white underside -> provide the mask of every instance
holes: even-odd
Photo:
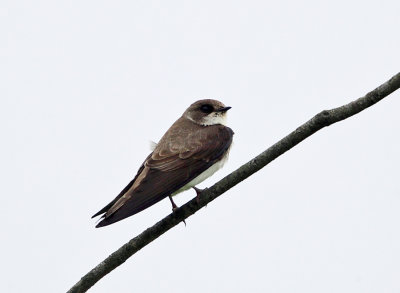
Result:
[[[223,158],[219,161],[214,164],[206,170],[191,181],[187,184],[172,194],[172,196],[174,196],[181,192],[182,192],[191,188],[199,184],[211,176],[217,171],[223,167],[223,166],[226,162],[228,158],[228,156],[229,150],[228,150]]]

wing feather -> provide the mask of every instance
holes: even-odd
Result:
[[[186,133],[182,134],[182,129],[175,129],[171,127],[169,135],[162,138],[153,152],[148,157],[140,169],[134,180],[108,205],[98,213],[105,212],[103,219],[96,227],[108,225],[135,214],[143,210],[161,200],[184,186],[203,172],[216,162],[221,159],[232,143],[233,132],[230,128],[220,125],[213,125],[206,128],[199,126],[195,130],[191,129]]]

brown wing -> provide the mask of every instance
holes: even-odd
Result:
[[[103,219],[96,227],[102,227],[113,223],[135,214],[143,210],[161,200],[181,188],[207,169],[217,161],[221,159],[224,154],[229,148],[232,142],[233,132],[230,128],[220,125],[216,125],[204,127],[196,125],[190,125],[190,127],[183,127],[171,127],[167,134],[162,138],[154,151],[146,160],[140,169],[134,180],[121,192],[119,196],[97,214],[98,215],[104,212]]]

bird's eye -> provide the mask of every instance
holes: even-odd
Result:
[[[204,104],[206,105],[202,105],[200,108],[200,110],[204,113],[210,114],[209,113],[213,112],[214,109],[213,106],[212,106],[208,104]]]

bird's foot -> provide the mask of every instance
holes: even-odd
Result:
[[[204,189],[200,189],[194,186],[193,188],[196,192],[196,201],[198,205],[200,201],[200,196]]]
[[[178,207],[174,202],[171,195],[169,195],[169,198],[171,202],[172,206],[172,211],[174,212],[177,208],[178,210]]]
[[[178,207],[174,202],[171,195],[169,195],[169,198],[171,202],[172,206],[172,211],[175,212],[178,208]],[[182,220],[182,221],[185,225],[186,228],[186,224],[185,220]]]

